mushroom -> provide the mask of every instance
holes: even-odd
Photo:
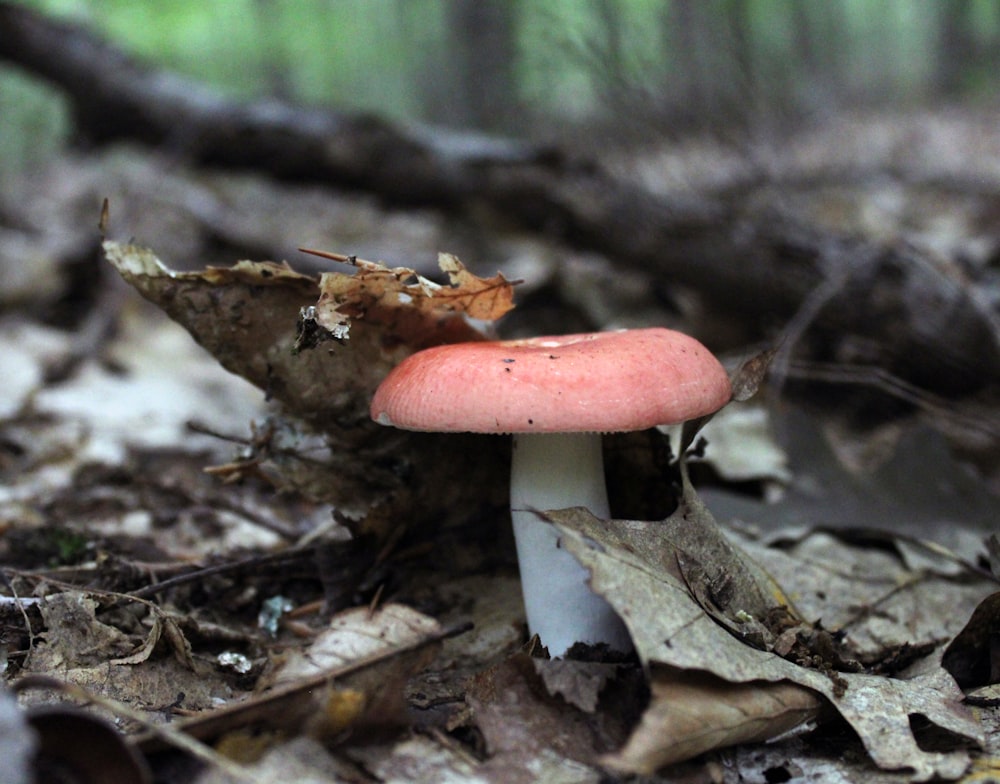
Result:
[[[610,605],[588,587],[589,573],[560,544],[557,529],[538,517],[535,511],[584,506],[598,518],[609,518],[600,433],[640,430],[701,417],[719,409],[732,397],[728,376],[719,362],[700,342],[686,335],[662,327],[491,342],[448,344],[414,353],[393,369],[378,388],[371,404],[371,417],[380,424],[421,431],[514,434],[511,477],[511,511],[528,626],[554,656],[562,656],[575,643],[604,644],[623,653],[633,649],[626,627]]]

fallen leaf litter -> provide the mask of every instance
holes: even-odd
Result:
[[[845,585],[861,583],[878,611],[865,618],[828,588],[820,599],[812,580],[832,567],[807,548],[820,532],[778,549],[741,536],[720,564],[718,545],[683,538],[674,522],[715,529],[686,480],[678,511],[661,523],[597,522],[580,510],[548,514],[572,552],[592,571],[592,585],[619,610],[632,632],[652,696],[641,719],[627,727],[607,709],[626,688],[615,665],[607,672],[589,672],[586,662],[570,673],[526,668],[531,659],[508,646],[461,662],[467,672],[516,671],[524,689],[503,683],[524,704],[514,713],[496,688],[472,687],[464,699],[473,709],[462,726],[479,728],[487,747],[472,752],[483,780],[497,780],[499,767],[524,774],[571,769],[596,781],[601,767],[640,774],[719,746],[763,740],[806,720],[818,719],[830,705],[854,728],[876,766],[910,780],[959,777],[969,765],[968,747],[984,742],[984,733],[940,659],[945,641],[907,634],[919,596],[946,585],[955,597],[951,622],[966,618],[992,590],[993,581],[966,567],[945,576],[909,572],[899,560],[893,565],[904,585],[887,587],[879,574],[841,576]],[[416,467],[428,445],[412,434],[387,434],[360,416],[373,386],[406,353],[433,342],[475,338],[458,312],[496,318],[509,306],[509,286],[502,278],[481,280],[445,260],[452,287],[429,285],[414,274],[363,263],[354,277],[331,272],[318,282],[281,265],[242,263],[229,270],[173,274],[145,250],[108,243],[105,251],[125,278],[184,325],[227,369],[242,375],[282,404],[282,414],[327,442],[324,461],[296,453],[294,434],[270,457],[270,478],[352,512],[344,520],[360,535],[391,544],[395,512],[406,507],[459,520],[485,501],[453,503],[464,493],[420,494],[399,479],[401,466]],[[188,710],[245,697],[248,683],[216,676],[203,683],[211,669],[194,626],[178,623],[165,607],[133,604],[128,617],[129,594],[91,593],[55,579],[9,571],[7,581],[45,596],[35,623],[48,633],[32,641],[20,671],[54,674],[121,702],[138,702],[150,711],[168,711],[181,690]],[[802,667],[769,651],[767,611],[788,598],[805,617],[829,629],[846,628],[851,643],[871,661],[887,650],[885,617],[895,623],[899,642],[930,646],[896,677]],[[390,660],[392,676],[343,687],[320,711],[325,729],[311,734],[330,742],[390,692],[398,698],[411,674],[455,663],[458,639],[435,644],[451,653]],[[479,440],[433,446],[487,481],[470,486],[486,487],[506,458]],[[351,324],[329,348],[324,342],[293,354],[296,319],[310,305],[320,326]],[[324,634],[316,632],[310,644],[284,654],[244,635],[251,657],[275,673],[278,660],[312,659]],[[554,731],[569,733],[543,748],[515,729],[550,705]],[[364,610],[335,614],[331,622],[362,638],[384,638],[387,632]],[[951,733],[960,742],[945,750],[924,750],[914,732],[914,715]],[[341,751],[372,772],[399,764],[414,751],[402,743],[377,762],[360,752]],[[411,643],[390,638],[402,651],[442,635],[432,618],[415,614]],[[369,713],[375,727],[398,723],[405,707],[397,698],[393,708]],[[6,493],[4,517],[17,517],[31,497]],[[354,652],[336,662],[313,661],[323,673],[366,655]],[[470,772],[469,757],[451,755],[443,765]],[[114,463],[128,457],[127,451],[89,457]],[[519,618],[503,614],[486,623],[517,626]],[[184,670],[203,677],[185,686],[177,679]],[[354,449],[347,463],[329,445]],[[735,723],[726,709],[756,718]],[[804,565],[808,578],[784,578]],[[845,560],[864,553],[844,544]],[[299,426],[280,424],[276,428],[287,435]],[[389,458],[395,461],[387,470],[372,469]],[[298,673],[291,684],[318,676]],[[392,613],[393,605],[383,604],[377,614]],[[396,499],[386,507],[378,504],[387,495]]]

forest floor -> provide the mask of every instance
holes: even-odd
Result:
[[[454,252],[478,275],[513,279],[517,309],[498,326],[505,336],[657,324],[698,332],[733,370],[761,346],[711,326],[697,294],[590,252],[488,219],[482,225],[432,209],[388,208],[371,197],[227,172],[192,169],[150,152],[120,146],[84,157],[68,156],[10,186],[0,201],[0,334],[4,390],[0,405],[0,615],[8,688],[0,697],[3,754],[30,769],[29,740],[42,745],[41,759],[104,769],[120,758],[114,781],[274,781],[670,781],[703,782],[993,780],[1000,777],[996,675],[997,501],[987,481],[953,457],[946,431],[915,415],[852,431],[829,410],[767,384],[749,401],[731,404],[702,431],[709,446],[689,463],[698,493],[679,480],[677,462],[657,479],[672,498],[663,523],[713,514],[738,553],[710,565],[705,543],[641,532],[659,545],[637,563],[623,525],[602,533],[583,518],[552,516],[610,603],[629,617],[637,656],[550,661],[527,638],[505,496],[503,439],[465,443],[390,441],[366,428],[363,443],[302,408],[316,384],[332,381],[362,409],[372,380],[363,369],[345,381],[333,350],[311,355],[308,373],[284,367],[281,388],[263,390],[226,370],[253,366],[296,330],[297,306],[277,320],[279,297],[320,288],[314,279],[263,284],[259,266],[238,280],[194,274],[168,293],[130,281],[175,318],[140,297],[113,269],[148,263],[144,246],[174,269],[193,271],[246,259],[285,261],[307,276],[337,266],[297,252],[298,247],[323,248],[433,275],[438,251]],[[373,515],[381,488],[400,485],[385,462],[398,444],[401,453],[434,456],[411,500]],[[888,210],[886,198],[927,200],[884,174],[867,180],[851,215]],[[742,625],[752,593],[772,591],[792,608],[783,628]],[[904,229],[941,248],[954,248],[957,220]],[[358,327],[358,367],[382,368]],[[939,214],[969,215],[967,192]],[[104,198],[110,209],[104,245],[98,227]],[[178,280],[145,266],[136,278]],[[842,193],[823,203],[833,211],[851,201]],[[271,330],[274,346],[247,339]],[[1000,237],[979,224],[977,239]]]

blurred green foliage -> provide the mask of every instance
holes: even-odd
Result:
[[[1000,2],[993,0],[426,0],[22,0],[23,5],[88,26],[138,57],[212,84],[233,97],[272,95],[291,101],[373,112],[392,118],[479,127],[511,134],[556,128],[566,121],[616,123],[643,113],[665,127],[690,127],[702,121],[740,123],[766,112],[822,113],[844,102],[903,102],[992,94],[1000,53]],[[67,113],[56,92],[0,63],[0,172],[29,166],[68,137]],[[483,8],[493,9],[495,27],[483,30]],[[490,99],[476,101],[479,91]]]

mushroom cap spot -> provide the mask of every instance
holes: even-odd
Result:
[[[731,398],[730,382],[722,365],[698,340],[663,327],[490,342],[472,342],[438,346],[412,354],[391,371],[375,393],[370,411],[373,420],[400,428],[420,431],[498,433],[534,432],[629,431],[686,421],[717,411]]]

